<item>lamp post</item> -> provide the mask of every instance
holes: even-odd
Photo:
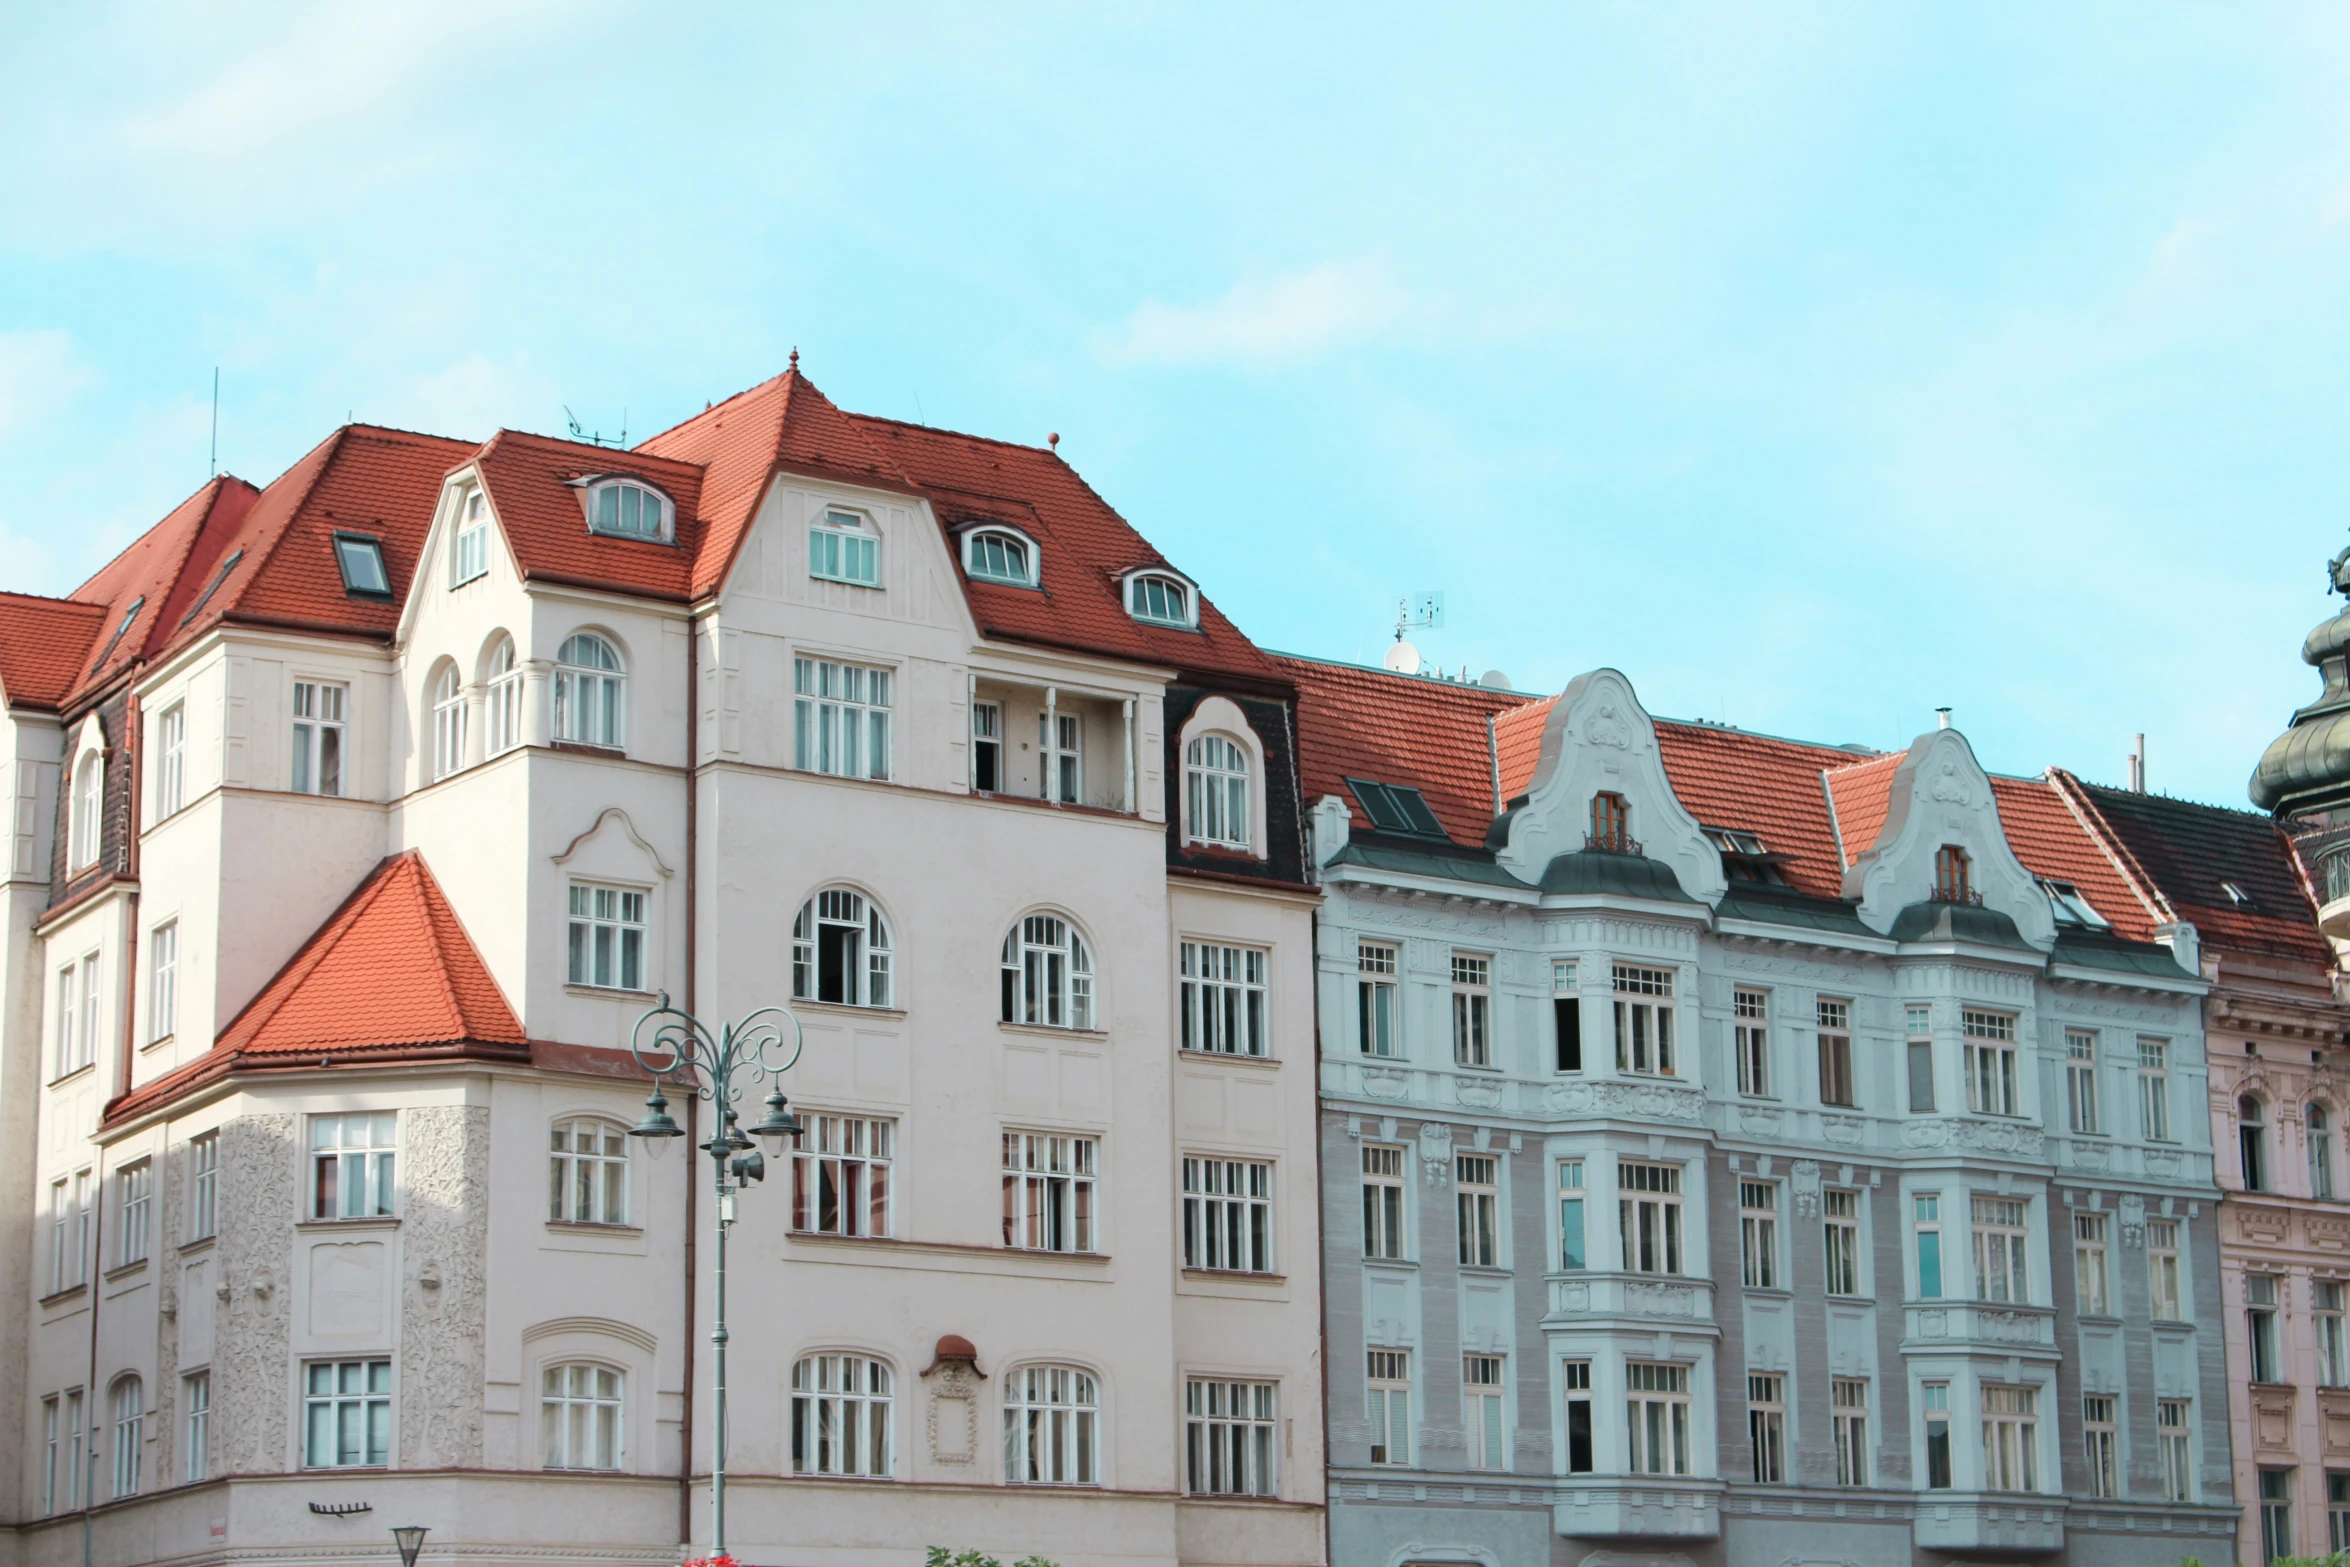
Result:
[[[712,1556],[726,1556],[725,1493],[727,1445],[726,1288],[727,1235],[734,1220],[736,1192],[765,1176],[765,1160],[750,1137],[765,1139],[778,1149],[801,1129],[779,1087],[781,1075],[797,1063],[803,1043],[796,1017],[781,1007],[763,1007],[714,1034],[694,1016],[670,1005],[667,992],[660,993],[658,1005],[639,1018],[631,1038],[631,1054],[655,1081],[645,1116],[629,1135],[651,1139],[685,1135],[670,1115],[662,1086],[668,1082],[714,1105],[715,1125],[709,1140],[699,1146],[711,1156],[716,1204],[714,1363]],[[733,1105],[745,1087],[754,1087],[763,1078],[779,1085],[765,1097],[765,1114],[744,1133]],[[786,1023],[790,1031],[789,1056],[784,1055]]]
[[[402,1567],[415,1567],[424,1538],[429,1531],[426,1527],[418,1526],[396,1527],[391,1530]]]

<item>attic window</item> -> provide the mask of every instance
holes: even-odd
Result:
[[[460,586],[487,573],[489,527],[486,494],[476,487],[467,491],[462,502],[451,558],[451,587]]]
[[[333,536],[334,550],[346,594],[365,597],[390,598],[391,590],[379,540],[373,536],[338,532]]]
[[[1759,856],[1766,852],[1759,836],[1750,832],[1732,829],[1706,828],[1704,833],[1722,853]]]
[[[606,480],[593,483],[588,490],[590,531],[618,537],[664,542],[672,537],[672,503],[661,493],[640,483],[622,480]]]
[[[965,538],[965,564],[968,575],[975,580],[1027,587],[1036,585],[1035,554],[1029,540],[1009,530],[994,528],[973,529]]]
[[[809,527],[809,565],[811,577],[868,587],[879,587],[878,553],[879,539],[872,523],[857,512],[828,507]]]
[[[1144,572],[1130,577],[1127,587],[1128,607],[1134,618],[1147,623],[1187,628],[1197,624],[1191,587],[1180,579],[1164,573]]]
[[[1708,827],[1702,829],[1705,836],[1719,850],[1726,877],[1738,881],[1785,885],[1787,880],[1780,867],[1781,856],[1771,853],[1757,834],[1744,830]]]
[[[202,612],[242,559],[244,551],[240,548],[232,553],[222,564],[204,591],[184,616],[180,624],[184,627],[192,622]]]
[[[2049,900],[2056,923],[2062,927],[2103,931],[2110,929],[2110,924],[2072,883],[2040,878],[2039,885]]]
[[[2238,883],[2224,881],[2221,885],[2223,891],[2235,906],[2248,908],[2255,907],[2255,900]]]
[[[144,603],[143,594],[132,602],[104,649],[92,666],[93,670],[104,668],[123,638],[135,623]]]
[[[1370,818],[1375,830],[1398,835],[1442,839],[1448,837],[1418,788],[1347,778],[1346,782]]]

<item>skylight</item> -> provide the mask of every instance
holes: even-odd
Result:
[[[1704,828],[1705,835],[1724,853],[1759,856],[1767,852],[1759,836],[1748,831],[1719,828]]]
[[[334,548],[344,587],[349,594],[374,597],[390,597],[390,588],[379,539],[365,535],[338,533],[334,537]]]
[[[2222,889],[2232,902],[2239,907],[2252,907],[2255,899],[2238,884],[2233,882],[2222,882]]]
[[[2094,907],[2073,883],[2042,878],[2038,883],[2051,904],[2051,910],[2057,924],[2068,928],[2104,931],[2111,929],[2110,924]]]
[[[1345,781],[1361,803],[1376,830],[1406,836],[1446,838],[1445,830],[1428,806],[1419,788],[1349,778]]]

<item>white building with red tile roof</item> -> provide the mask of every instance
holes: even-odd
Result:
[[[2068,779],[1990,777],[1948,727],[1887,755],[1650,718],[1622,674],[1600,669],[1547,699],[1291,658],[1319,877],[1332,1549],[1337,1562],[1951,1563],[1989,1559],[2124,1564],[2229,1559],[2235,1539],[2212,1143],[2203,1117],[2205,981],[2194,927],[2146,897]]]
[[[712,1198],[704,1155],[630,1137],[650,1084],[625,1047],[662,993],[714,1025],[778,1003],[794,1013],[805,1050],[782,1083],[805,1129],[741,1198],[732,1238],[730,1544],[745,1562],[895,1567],[936,1544],[1078,1564],[1303,1566],[1324,1561],[1311,886],[1297,786],[1293,681],[1051,451],[845,414],[794,369],[628,452],[504,431],[485,443],[345,427],[266,487],[216,479],[66,600],[0,595],[8,846],[0,1050],[0,1560],[32,1566],[373,1555],[388,1524],[429,1525],[434,1560],[666,1563],[709,1539]],[[671,1111],[707,1139],[714,1117],[672,1087]]]

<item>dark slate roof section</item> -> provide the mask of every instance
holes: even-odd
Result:
[[[1400,873],[1465,881],[1523,891],[1534,890],[1497,864],[1490,853],[1357,832],[1347,845],[1326,863],[1335,866],[1350,864]]]
[[[1889,935],[1897,942],[1961,942],[2034,951],[2008,914],[1979,904],[1935,901],[1910,904],[1897,915]]]
[[[1718,919],[1734,919],[1816,930],[1840,935],[1881,938],[1882,934],[1870,928],[1859,918],[1857,903],[1815,897],[1791,888],[1762,883],[1732,881],[1716,910]]]
[[[2320,933],[2286,843],[2269,817],[2151,794],[2083,784],[2096,809],[2181,919],[2194,924],[2203,945],[2301,958],[2329,969],[2334,966],[2331,948]],[[2232,882],[2250,898],[2239,904],[2224,889]]]
[[[1587,849],[1555,856],[1544,873],[1540,889],[1545,895],[1606,894],[1672,902],[1698,902],[1683,890],[1674,871],[1666,864],[1646,857]]]
[[[2099,933],[2067,931],[2060,933],[2051,956],[2053,962],[2124,973],[2172,979],[2193,979],[2177,962],[2170,948],[2157,944],[2133,942]]]

